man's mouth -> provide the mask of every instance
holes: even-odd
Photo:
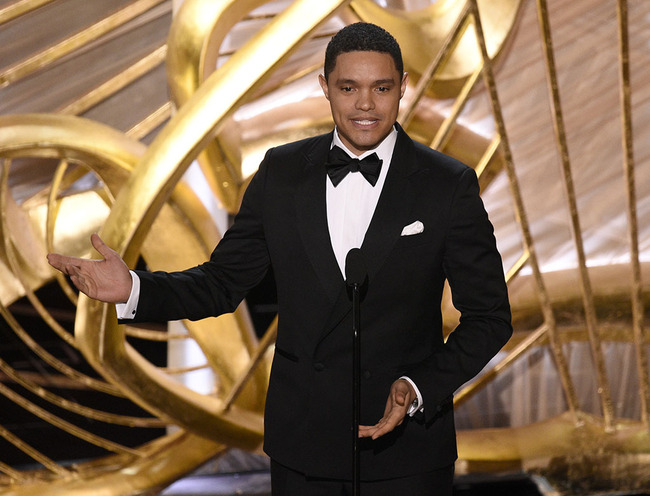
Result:
[[[357,125],[364,126],[368,126],[372,125],[378,121],[375,120],[363,119],[361,120],[353,120],[353,122]]]

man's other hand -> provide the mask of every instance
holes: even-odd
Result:
[[[91,234],[91,242],[94,248],[102,255],[103,259],[93,260],[67,256],[50,252],[47,256],[49,264],[56,269],[69,276],[74,285],[82,292],[91,298],[110,303],[122,303],[127,301],[131,292],[132,281],[128,267],[117,253],[106,245],[97,234]]]
[[[399,379],[392,384],[383,416],[378,423],[372,426],[359,426],[359,437],[369,437],[376,439],[390,432],[402,423],[412,403],[417,396],[413,388],[409,382],[403,379]]]

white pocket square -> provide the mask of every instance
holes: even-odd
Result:
[[[404,227],[401,233],[401,236],[408,236],[422,233],[424,230],[424,224],[420,221],[416,221]]]

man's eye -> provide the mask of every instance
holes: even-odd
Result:
[[[341,88],[341,91],[345,92],[349,92],[352,91],[352,87],[348,86],[346,86]]]
[[[390,88],[386,87],[381,86],[383,87],[378,87],[377,90],[379,92],[386,92],[390,90],[388,89]]]

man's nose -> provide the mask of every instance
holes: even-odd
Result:
[[[364,91],[366,90],[358,92],[358,97],[356,103],[356,108],[360,110],[370,110],[374,108],[374,101],[373,96],[371,91]]]

